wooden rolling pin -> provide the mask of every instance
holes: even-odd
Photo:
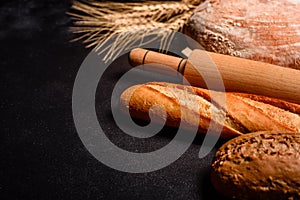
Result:
[[[188,59],[185,59],[164,54],[148,50],[138,48],[131,51],[129,55],[129,59],[132,66],[138,66],[144,64],[156,64],[154,65],[148,65],[148,70],[157,71],[161,73],[174,74],[174,69],[175,70],[181,73],[192,86],[207,88],[204,80],[201,76],[205,77],[205,80],[220,82],[218,71],[221,75],[226,91],[231,91],[257,94],[281,99],[300,104],[300,70],[291,69],[266,63],[230,56],[209,52],[197,49],[192,51]],[[218,89],[217,85],[214,89]]]

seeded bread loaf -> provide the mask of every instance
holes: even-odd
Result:
[[[211,180],[216,190],[225,197],[241,199],[273,200],[278,199],[300,199],[300,135],[294,133],[256,132],[237,137],[227,142],[216,152],[214,160],[212,164],[212,169]]]
[[[283,132],[300,132],[300,106],[296,104],[290,103],[282,100],[255,95],[236,93],[225,93],[217,92],[190,86],[160,82],[153,82],[145,84],[132,86],[123,92],[120,98],[120,106],[121,110],[128,109],[132,117],[141,119],[146,121],[150,121],[149,112],[151,106],[154,119],[157,123],[164,123],[169,126],[178,127],[180,122],[184,124],[184,128],[188,129],[196,126],[199,132],[206,132],[211,124],[213,130],[219,130],[218,128],[222,128],[221,138],[232,138],[247,133],[259,131],[273,130]],[[226,110],[223,106],[219,98],[214,98],[224,94],[226,98]],[[163,108],[167,112],[164,116]],[[213,95],[214,99],[210,99]]]

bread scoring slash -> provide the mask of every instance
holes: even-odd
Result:
[[[152,82],[144,84],[136,85],[125,90],[120,97],[120,108],[122,111],[129,109],[130,115],[135,118],[141,119],[146,121],[150,121],[149,113],[150,109],[156,123],[163,123],[169,126],[178,128],[181,122],[184,128],[188,130],[196,127],[199,133],[206,133],[209,127],[217,131],[221,129],[221,137],[229,139],[247,133],[259,131],[297,132],[300,132],[300,106],[286,101],[257,95],[231,92],[223,93],[191,86],[162,82]],[[225,95],[226,99],[226,109],[218,97],[218,96]],[[163,108],[166,112],[161,112]]]

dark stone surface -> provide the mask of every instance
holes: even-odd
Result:
[[[209,180],[209,169],[213,156],[213,152],[204,159],[199,159],[198,154],[200,147],[199,142],[195,142],[181,158],[169,166],[155,172],[140,174],[131,174],[117,171],[106,166],[99,162],[86,150],[77,134],[72,117],[72,91],[74,82],[78,69],[90,50],[85,48],[80,42],[74,43],[68,42],[75,36],[68,31],[71,21],[65,13],[72,4],[68,1],[50,0],[42,1],[24,0],[22,1],[10,1],[1,3],[0,12],[0,31],[1,95],[1,107],[0,184],[0,199],[163,199],[218,199],[213,190]],[[102,110],[99,117],[112,140],[121,147],[143,151],[149,150],[149,146],[160,147],[166,144],[172,137],[165,137],[160,135],[151,139],[148,143],[144,141],[140,144],[127,136],[115,135],[118,131],[107,109]],[[105,88],[101,91],[104,97],[99,99],[105,109],[110,107],[109,95]],[[102,79],[103,84],[108,86],[107,90],[111,90],[110,77]],[[109,73],[119,73],[117,66]],[[131,145],[136,145],[133,149]]]

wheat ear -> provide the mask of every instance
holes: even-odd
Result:
[[[107,61],[111,59],[115,59],[121,51],[144,45],[150,42],[152,42],[144,39],[151,35],[153,40],[158,39],[160,40],[160,49],[168,49],[174,35],[174,31],[181,31],[184,25],[196,6],[200,3],[188,1],[164,1],[162,2],[152,1],[129,3],[107,2],[99,2],[95,0],[89,1],[78,1],[74,0],[71,10],[68,14],[73,17],[74,25],[70,30],[74,33],[80,34],[81,35],[72,41],[83,40],[87,47],[94,47],[99,54],[105,53],[104,61]],[[108,41],[114,37],[114,42],[108,45]]]

